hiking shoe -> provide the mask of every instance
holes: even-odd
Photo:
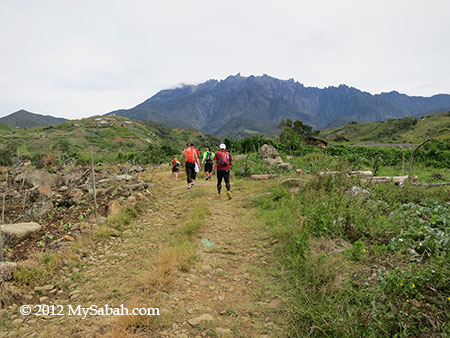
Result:
[[[232,198],[231,192],[229,191],[227,191],[227,195],[229,200],[233,199]]]
[[[191,186],[188,186],[187,189],[190,190],[191,188]]]
[[[217,197],[220,198],[221,198],[221,194],[217,194]]]

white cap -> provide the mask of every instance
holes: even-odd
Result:
[[[220,144],[219,148],[222,149],[226,149],[226,145],[224,144]]]

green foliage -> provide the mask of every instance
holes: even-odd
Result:
[[[17,157],[17,151],[19,147],[19,143],[15,140],[8,140],[3,148],[0,148],[0,165],[3,165],[7,166],[12,164],[14,159]]]
[[[449,201],[445,188],[426,189],[408,184],[401,188],[392,184],[365,185],[352,177],[330,176],[316,178],[308,183],[298,183],[294,194],[290,190],[297,183],[293,183],[288,187],[275,187],[270,196],[259,197],[257,201],[261,217],[272,230],[273,236],[280,242],[277,247],[286,290],[285,296],[289,305],[291,329],[289,336],[399,336],[436,336],[448,333],[449,328],[445,323],[449,309],[450,275],[450,262],[448,242],[449,224]],[[354,185],[369,192],[355,195],[349,192]],[[316,160],[311,154],[309,159]]]

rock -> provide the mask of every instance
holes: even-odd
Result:
[[[69,235],[65,235],[64,238],[65,239],[68,241],[75,241],[75,238],[73,236]]]
[[[30,221],[37,220],[52,210],[54,206],[53,202],[50,200],[46,200],[42,202],[37,202],[35,203],[25,211],[24,218],[25,221]]]
[[[279,163],[277,166],[278,169],[283,170],[291,170],[293,167],[293,165],[288,163],[286,163],[282,162],[284,163]]]
[[[216,327],[216,332],[221,335],[230,335],[232,333],[231,329],[227,328],[222,328],[218,327],[217,329]]]
[[[80,233],[89,233],[92,229],[91,225],[87,222],[80,222],[78,226],[80,231],[82,232]]]
[[[243,159],[247,159],[248,157],[248,155],[246,154],[238,154],[240,155],[233,156],[233,160],[236,161],[242,160]]]
[[[33,202],[37,202],[42,201],[48,198],[53,195],[53,191],[49,188],[43,185],[40,185],[40,186],[33,188],[33,189],[30,194],[30,201]]]
[[[62,183],[62,179],[59,175],[50,173],[45,170],[29,170],[25,172],[16,176],[14,181],[20,183],[18,182],[24,181],[27,186],[31,187],[46,186],[50,188],[58,186]]]
[[[23,319],[21,318],[16,318],[18,319],[14,319],[11,324],[13,325],[11,326],[18,326],[22,324],[23,323]]]
[[[44,296],[43,296],[39,298],[39,302],[40,304],[44,304],[44,303],[48,302],[49,298],[50,297]]]
[[[265,144],[260,147],[259,152],[261,157],[266,160],[269,159],[276,159],[276,160],[280,159],[280,162],[283,162],[277,149],[271,145]]]
[[[363,189],[357,186],[352,186],[351,188],[346,191],[346,193],[354,197],[359,196],[366,196],[370,194],[370,190],[366,189]]]
[[[82,199],[84,195],[83,191],[77,188],[74,188],[68,195],[72,200],[75,203],[79,203]]]
[[[192,326],[198,326],[201,322],[206,321],[213,321],[214,319],[214,317],[210,314],[204,314],[202,315],[188,320],[188,323]]]
[[[40,224],[34,222],[25,223],[7,224],[2,225],[2,231],[4,244],[6,244],[10,246],[14,246],[30,236],[35,233],[40,231],[42,227]]]
[[[107,212],[107,216],[113,216],[119,213],[121,208],[121,206],[117,200],[115,200],[111,202],[107,205],[106,212]]]
[[[137,203],[137,201],[136,197],[132,196],[129,196],[126,201],[126,204],[133,205]]]
[[[282,304],[281,303],[280,299],[276,298],[275,298],[271,300],[269,304],[269,307],[274,308],[280,308],[278,307]]]
[[[207,264],[204,265],[203,264],[201,268],[202,270],[208,272],[206,271],[211,271],[213,270],[211,266]]]
[[[54,285],[50,284],[48,284],[43,286],[39,289],[41,290],[45,292],[46,292],[50,291],[54,289]]]
[[[15,271],[16,271],[17,265],[16,263],[8,262],[0,262],[0,282],[3,281],[8,281],[12,279]]]

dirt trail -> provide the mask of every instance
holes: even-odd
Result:
[[[281,337],[283,324],[282,302],[277,296],[277,281],[272,260],[273,241],[268,234],[268,230],[256,216],[248,196],[265,192],[264,183],[233,181],[233,199],[229,201],[224,195],[221,200],[216,196],[215,183],[199,179],[192,191],[187,191],[182,176],[178,182],[170,181],[166,172],[159,171],[153,174],[154,198],[143,215],[129,226],[120,238],[114,238],[100,245],[75,267],[66,269],[61,276],[62,295],[52,299],[52,303],[88,306],[94,304],[101,307],[107,304],[112,307],[151,307],[160,309],[161,315],[157,317],[137,316],[88,316],[85,320],[75,316],[17,317],[25,320],[15,327],[11,327],[6,336],[53,337],[98,337]]]

